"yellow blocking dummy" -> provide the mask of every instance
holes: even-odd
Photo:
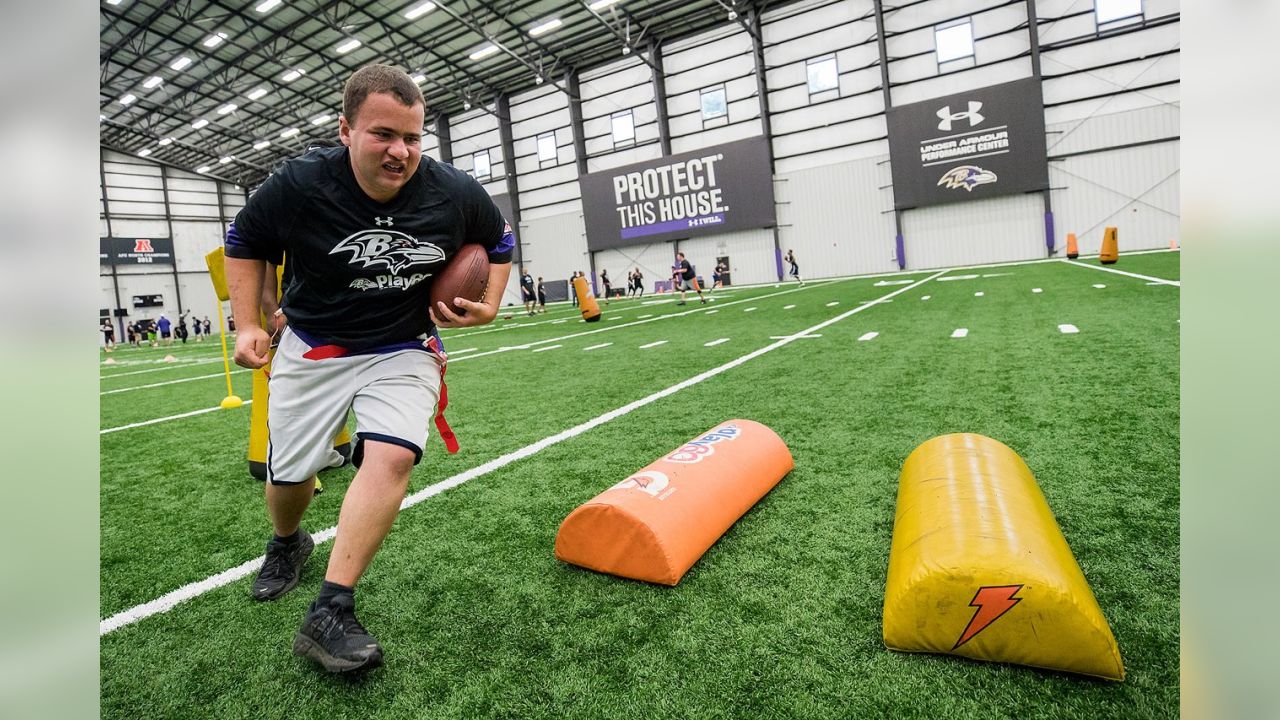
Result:
[[[724,422],[667,454],[575,509],[562,523],[555,542],[555,556],[562,561],[605,573],[673,586],[710,547],[793,468],[793,459],[783,440],[769,428],[754,421],[737,419]]]
[[[884,605],[883,640],[890,650],[955,654],[978,660],[1013,663],[1090,675],[1118,681],[1125,675],[1116,641],[1029,468],[1016,453],[998,441],[978,434],[949,434],[926,441],[907,457],[901,472]]]
[[[1115,264],[1118,260],[1118,229],[1115,227],[1106,227],[1099,257],[1100,264]]]
[[[573,278],[572,283],[576,294],[583,319],[587,322],[598,322],[601,317],[601,311],[596,300],[590,290],[589,286],[585,277],[579,276]]]

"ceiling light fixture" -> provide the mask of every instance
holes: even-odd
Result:
[[[225,115],[230,113],[236,110],[238,106],[233,103],[228,103],[218,108],[216,112],[220,115]]]
[[[192,58],[185,56],[181,56],[170,64],[171,70],[180,71],[193,63]]]
[[[258,99],[262,97],[268,93],[267,89],[263,87],[258,87],[247,93],[247,98],[252,101]]]
[[[311,124],[319,126],[330,120],[331,116],[328,114],[324,114],[310,120]]]
[[[281,77],[284,82],[291,82],[299,78],[305,74],[305,70],[299,67],[292,70]]]
[[[427,77],[423,74],[419,73],[420,74],[415,74],[410,78],[417,84],[421,84],[426,81]]]
[[[355,49],[361,45],[361,41],[355,38],[351,38],[342,44],[336,47],[335,51],[340,54],[344,54]]]
[[[280,5],[281,5],[282,0],[265,0],[262,2],[253,9],[260,14],[264,14],[269,12]]]
[[[588,7],[590,10],[597,11],[605,8],[617,3],[620,0],[597,0],[589,4]]]
[[[256,143],[252,146],[254,150],[259,150],[263,149],[267,147],[271,144],[269,140],[264,139]]]
[[[534,27],[529,30],[529,35],[535,37],[539,36],[559,27],[564,23],[558,18],[553,18],[542,23]]]
[[[174,142],[174,138],[170,137],[166,137],[159,140],[158,144],[161,146],[166,146]]]
[[[191,127],[195,129],[201,129],[209,124],[209,120],[201,118],[191,123]]]
[[[428,0],[412,7],[404,12],[404,17],[410,20],[413,20],[433,10],[437,7],[435,3]]]
[[[197,168],[195,172],[201,174],[207,173],[211,168],[207,165]]]
[[[136,95],[129,93],[120,98],[119,98],[118,102],[122,105],[126,106],[132,103],[137,99]]]
[[[298,134],[301,131],[295,127],[291,127],[281,132],[280,137],[285,138],[291,137]]]
[[[478,61],[497,53],[500,49],[494,44],[491,43],[476,50],[469,55],[469,60]]]
[[[152,152],[152,150],[148,148],[145,148],[137,152],[138,157],[145,157],[149,156]]]
[[[230,162],[234,159],[234,156],[224,156],[219,159],[219,164],[226,164]]]
[[[227,34],[222,32],[218,32],[205,39],[202,43],[203,46],[207,48],[213,48],[228,38]]]
[[[152,89],[159,85],[163,83],[163,78],[156,76],[151,76],[143,83],[143,87],[147,89]]]

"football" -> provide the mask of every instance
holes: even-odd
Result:
[[[458,297],[475,301],[483,300],[487,284],[490,266],[486,251],[481,244],[464,244],[433,279],[430,294],[431,307],[436,309],[436,302],[442,302],[453,312],[459,315],[465,314],[464,310],[453,303],[454,299]]]

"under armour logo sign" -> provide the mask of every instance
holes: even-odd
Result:
[[[950,106],[945,106],[937,111],[936,115],[941,119],[937,129],[948,132],[952,130],[952,123],[959,120],[968,119],[970,128],[984,121],[984,117],[979,112],[984,103],[977,101],[968,101],[968,112],[952,113]]]
[[[378,226],[393,226],[393,217],[388,217],[384,218],[380,217],[375,217],[375,224]]]

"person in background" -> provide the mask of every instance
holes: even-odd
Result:
[[[634,284],[636,292],[636,297],[642,297],[644,292],[643,281],[643,275],[637,266],[634,272]]]
[[[543,279],[540,275],[537,279],[536,289],[538,301],[538,308],[537,312],[541,313],[545,313],[546,293]]]
[[[602,287],[603,285],[603,295],[606,301],[606,305],[608,305],[611,293],[611,284],[608,275],[607,269],[602,269],[600,276]]]
[[[573,307],[578,306],[578,298],[574,281],[582,273],[579,271],[574,271],[571,276],[569,284],[569,294],[571,301]]]
[[[147,335],[149,343],[151,347],[158,347],[158,342],[157,337],[158,331],[158,327],[155,320],[149,320],[147,326]]]
[[[685,305],[686,290],[695,290],[704,305],[707,301],[696,281],[696,273],[692,266],[686,258],[683,252],[676,252],[676,264],[673,268],[673,278],[675,285],[679,290],[681,298],[677,305]]]
[[[528,316],[533,316],[536,301],[535,286],[533,278],[526,267],[522,272],[520,280],[521,293],[526,312]]]
[[[797,280],[802,287],[804,283],[799,273],[798,264],[793,251],[790,248],[787,252],[785,259],[790,265],[789,275]]]
[[[211,320],[207,315],[202,322],[204,334],[207,336],[211,336]]]
[[[113,324],[109,318],[104,318],[100,330],[103,331],[105,352],[109,353],[113,351],[115,344],[115,333]]]
[[[203,342],[203,324],[199,318],[193,318],[192,323],[196,343]]]
[[[188,338],[189,332],[187,325],[187,318],[189,312],[180,314],[176,329],[176,334],[183,344],[186,344]]]
[[[172,345],[172,322],[163,314],[161,314],[157,323],[163,345],[168,346]]]

